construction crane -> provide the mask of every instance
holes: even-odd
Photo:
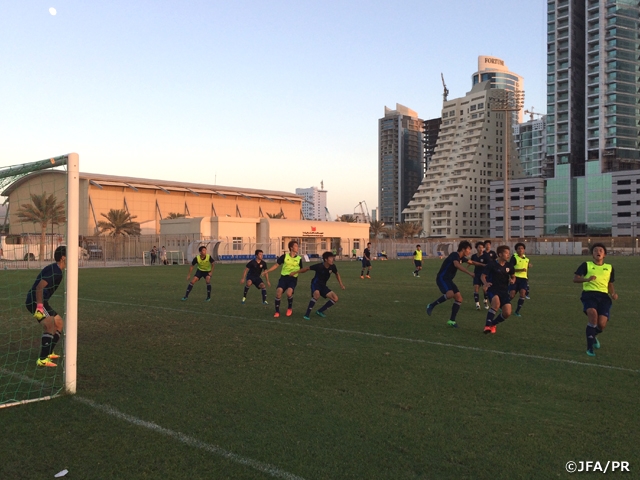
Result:
[[[362,224],[363,223],[370,223],[371,219],[366,201],[362,200],[364,201],[359,202],[354,208],[354,215],[358,221],[361,217],[363,220]],[[361,213],[356,213],[356,208],[357,210],[359,206],[360,212]],[[365,214],[365,210],[366,208],[366,212]]]
[[[444,78],[443,73],[441,73],[441,77],[444,90],[443,93],[443,101],[447,102],[447,96],[448,98],[449,91],[446,86]]]
[[[534,115],[544,116],[544,114],[536,112],[534,112],[534,107],[531,107],[531,110],[524,110],[524,114],[528,114],[530,115],[530,119],[531,121],[534,120]]]

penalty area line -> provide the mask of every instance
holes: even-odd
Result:
[[[186,445],[197,448],[227,459],[235,463],[249,467],[267,474],[273,477],[288,480],[304,480],[303,478],[287,472],[275,466],[245,457],[223,449],[215,445],[204,442],[182,433],[165,428],[155,423],[146,421],[124,413],[111,406],[97,403],[87,398],[75,396],[74,399],[79,402],[101,412],[116,418],[174,439]]]
[[[513,352],[495,350],[469,346],[402,337],[393,336],[375,333],[318,326],[314,325],[279,321],[275,320],[262,319],[222,314],[214,312],[205,312],[151,305],[143,305],[82,298],[78,300],[93,302],[135,307],[140,309],[153,308],[162,310],[203,315],[218,316],[218,317],[260,322],[320,330],[328,332],[339,333],[385,339],[451,348],[508,356],[562,363],[574,365],[600,368],[633,373],[638,374],[640,370],[601,364],[582,362],[574,360]]]

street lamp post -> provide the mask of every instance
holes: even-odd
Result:
[[[490,110],[496,112],[500,111],[505,113],[504,132],[505,130],[505,154],[503,157],[503,204],[504,214],[503,219],[503,238],[506,244],[510,239],[511,234],[510,227],[510,205],[509,172],[510,134],[512,127],[512,112],[518,112],[524,107],[524,91],[517,89],[515,91],[503,90],[496,90],[497,95],[490,99]]]

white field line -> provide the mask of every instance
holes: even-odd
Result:
[[[401,337],[391,336],[374,333],[324,327],[308,324],[286,322],[274,320],[261,319],[222,314],[214,312],[201,312],[175,308],[150,305],[144,305],[80,298],[79,300],[84,301],[135,307],[141,309],[150,308],[185,313],[191,313],[201,315],[208,315],[236,319],[307,328],[321,330],[329,332],[342,333],[392,340],[451,348],[516,357],[539,360],[571,364],[581,366],[593,367],[627,372],[636,373],[640,373],[640,370],[601,364],[581,362],[573,360],[550,357],[513,352],[509,352],[468,346]]]
[[[154,423],[146,421],[124,413],[108,405],[103,405],[86,398],[75,396],[74,399],[83,404],[114,417],[132,424],[174,439],[186,445],[200,449],[234,462],[254,469],[267,474],[273,477],[288,480],[304,480],[303,478],[287,472],[275,466],[245,457],[223,449],[215,445],[204,442],[190,436],[160,426]]]

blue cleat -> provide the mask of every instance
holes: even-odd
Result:
[[[433,308],[431,304],[428,304],[426,308],[426,312],[428,316],[432,316],[431,315],[433,311]]]
[[[302,319],[309,320],[310,320],[310,317],[306,315],[302,317],[304,318]]]
[[[519,317],[523,316],[518,312],[513,313],[515,314],[515,316]]]
[[[180,300],[185,301],[189,298],[188,297],[184,297]]]
[[[326,318],[326,316],[323,312],[319,311],[316,311],[316,315],[317,315],[323,318]]]
[[[592,349],[588,349],[586,352],[587,355],[593,357],[597,356],[596,355]]]
[[[211,301],[211,297],[207,297],[205,300],[205,302],[210,302]]]
[[[593,346],[595,349],[599,349],[600,347],[600,343],[596,336],[594,339],[594,342]]]

